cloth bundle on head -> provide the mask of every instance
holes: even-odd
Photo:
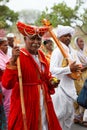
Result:
[[[14,34],[12,33],[8,33],[7,35],[7,39],[9,37],[14,38]]]
[[[21,22],[18,22],[17,25],[17,27],[20,33],[22,33],[22,35],[27,36],[33,35],[37,35],[41,37],[48,31],[48,27],[39,27],[31,25],[25,24]]]
[[[64,35],[71,34],[72,37],[74,33],[74,29],[72,27],[68,26],[58,25],[57,30],[57,37],[60,37]]]

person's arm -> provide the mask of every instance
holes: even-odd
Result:
[[[2,84],[4,88],[9,89],[13,88],[15,84],[17,81],[17,67],[15,65],[14,67],[9,65],[9,63],[8,63],[2,77]]]
[[[53,52],[51,56],[50,65],[50,70],[53,76],[55,76],[59,79],[63,76],[67,74],[70,74],[71,73],[70,68],[69,66],[63,67],[62,66],[63,57],[60,51],[61,50],[57,50],[53,51]]]
[[[10,89],[14,87],[15,84],[18,80],[17,65],[16,62],[19,55],[19,51],[20,52],[18,47],[14,47],[13,50],[12,57],[9,62],[8,64],[7,62],[6,68],[3,74],[2,79],[2,84],[6,89]]]
[[[79,65],[81,64],[79,60],[78,63],[76,58],[76,61],[74,61],[70,63],[67,65],[65,66],[67,67],[62,67],[62,63],[64,58],[63,57],[60,51],[58,50],[56,51],[54,51],[51,57],[50,70],[53,76],[58,77],[56,78],[61,79],[61,76],[62,78],[65,74],[66,75],[73,73],[77,73],[76,72],[81,70],[82,66]]]

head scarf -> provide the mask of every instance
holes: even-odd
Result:
[[[75,36],[74,43],[77,50],[80,50],[80,47],[78,45],[77,40],[82,37],[78,36],[76,38]]]
[[[57,37],[60,37],[64,35],[71,34],[72,37],[74,33],[74,29],[72,27],[68,26],[58,25],[57,30]]]
[[[78,45],[77,40],[79,37],[75,37],[74,42],[76,48],[79,49],[80,49]]]
[[[30,36],[39,35],[37,36],[41,37],[48,31],[48,27],[39,27],[27,24],[20,22],[18,22],[17,25],[17,27],[20,33],[25,36]]]
[[[8,37],[13,38],[14,38],[14,34],[12,33],[8,33],[7,35],[7,39]]]

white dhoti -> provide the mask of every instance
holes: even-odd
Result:
[[[62,128],[62,130],[70,130],[71,126],[73,122],[74,117],[74,113],[73,100],[66,95],[59,86],[56,90],[55,94],[51,96],[53,97],[52,98],[54,106],[55,111],[58,118],[61,126]]]

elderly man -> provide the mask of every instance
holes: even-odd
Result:
[[[87,68],[87,57],[85,51],[85,43],[82,37],[79,36],[75,38],[75,44],[77,51],[77,55],[80,60],[82,64],[84,69]]]
[[[40,27],[28,25],[20,22],[18,22],[17,26],[20,32],[24,35],[25,47],[20,50],[19,49],[18,47],[14,47],[13,49],[13,53],[12,57],[10,61],[7,65],[6,71],[4,73],[2,81],[4,87],[8,89],[14,88],[12,90],[11,102],[11,106],[8,125],[8,130],[61,130],[61,128],[55,113],[52,102],[50,94],[53,94],[54,92],[54,86],[55,88],[58,84],[58,82],[54,82],[54,81],[49,71],[49,66],[47,60],[41,50],[39,50],[42,41],[42,37],[48,30],[48,28],[44,27]],[[18,57],[19,56],[21,68],[22,76],[22,80],[23,88],[21,89],[19,86],[20,83],[18,79],[18,73],[17,67],[19,67],[16,61]],[[20,95],[20,92],[24,92],[23,93],[23,95]],[[22,102],[21,100],[22,97]]]
[[[73,122],[74,115],[74,111],[73,102],[77,100],[77,96],[75,87],[74,82],[74,80],[70,77],[67,75],[73,73],[80,70],[82,68],[78,65],[81,64],[77,56],[75,51],[74,51],[70,45],[71,39],[74,32],[74,29],[72,27],[59,25],[57,31],[57,37],[59,38],[61,47],[62,47],[65,52],[66,54],[67,52],[68,60],[72,63],[70,63],[64,67],[62,67],[62,63],[64,58],[62,53],[60,49],[57,47],[52,53],[50,65],[50,70],[53,75],[54,76],[61,80],[60,81],[59,87],[55,89],[56,91],[54,95],[52,97],[53,102],[56,114],[58,118],[62,128],[62,130],[70,130],[71,126]]]
[[[81,36],[77,36],[79,37],[76,37],[74,41],[77,51],[77,55],[79,59],[82,64],[83,68],[82,69],[82,75],[80,79],[75,81],[75,86],[78,94],[79,94],[84,84],[85,80],[87,77],[87,57],[85,53],[85,46],[84,48],[85,45],[84,40]],[[75,117],[74,122],[87,127],[87,111],[86,113],[87,110],[84,111],[84,108],[80,106],[76,103],[75,104]]]

